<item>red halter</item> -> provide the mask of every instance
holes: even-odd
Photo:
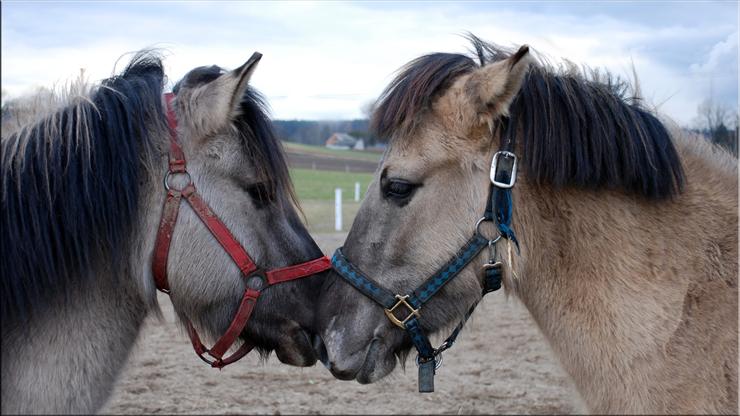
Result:
[[[245,342],[233,355],[222,358],[245,328],[262,290],[272,285],[309,276],[331,268],[330,260],[325,256],[300,264],[267,271],[260,269],[225,225],[218,218],[197,192],[187,171],[184,154],[177,141],[176,127],[177,122],[172,105],[174,94],[168,93],[164,95],[167,107],[167,119],[171,134],[169,158],[169,169],[164,180],[167,194],[155,244],[153,263],[153,273],[157,288],[163,292],[169,294],[169,288],[167,280],[167,266],[169,249],[181,202],[183,197],[240,269],[247,285],[238,310],[225,334],[220,337],[210,350],[204,346],[191,322],[186,320],[188,333],[196,354],[205,362],[216,368],[221,368],[240,359],[253,349],[254,345]],[[174,189],[168,184],[169,177],[174,174],[186,174],[189,182],[183,189]],[[210,355],[214,360],[208,359],[205,354]]]

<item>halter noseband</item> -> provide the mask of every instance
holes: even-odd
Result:
[[[221,368],[242,358],[253,349],[254,345],[245,341],[238,350],[228,357],[223,357],[244,329],[253,311],[262,290],[272,285],[313,275],[331,268],[330,260],[325,256],[300,264],[266,271],[258,267],[228,228],[216,215],[198,193],[187,170],[184,154],[177,140],[177,122],[172,103],[174,93],[168,93],[164,96],[167,107],[167,120],[170,131],[169,169],[164,178],[164,184],[167,194],[155,244],[153,263],[153,273],[157,289],[165,293],[170,293],[167,277],[167,269],[168,255],[180,205],[183,199],[187,202],[239,268],[245,280],[246,288],[236,314],[227,330],[210,349],[205,347],[190,320],[186,320],[187,330],[195,352],[203,361],[216,368]],[[174,189],[169,182],[170,177],[176,174],[185,174],[189,183],[181,189]],[[211,355],[212,359],[207,358],[205,354]]]
[[[495,260],[495,245],[503,237],[515,243],[518,251],[518,243],[511,227],[512,211],[511,189],[516,181],[517,157],[512,151],[502,150],[494,154],[491,166],[491,185],[485,213],[475,225],[475,233],[449,261],[418,287],[409,294],[403,295],[395,294],[370,278],[353,266],[339,247],[333,255],[332,263],[337,273],[359,291],[383,307],[386,315],[392,323],[406,331],[418,353],[416,361],[419,369],[419,392],[434,392],[434,374],[442,362],[442,352],[452,346],[467,320],[473,312],[479,301],[473,304],[449,337],[437,349],[433,348],[419,321],[421,307],[435,295],[446,284],[459,274],[485,247],[489,247],[491,254],[489,262],[483,266],[484,276],[482,295],[500,289],[502,280],[502,263]],[[480,225],[487,221],[495,222],[499,235],[492,239],[484,237],[480,231]],[[506,147],[514,148],[510,141]]]

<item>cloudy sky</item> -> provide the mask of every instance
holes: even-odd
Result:
[[[265,54],[252,81],[268,98],[275,119],[343,119],[361,117],[363,105],[377,97],[399,67],[417,56],[431,52],[466,52],[468,44],[461,35],[469,31],[480,37],[509,47],[526,43],[556,63],[562,57],[579,64],[606,68],[621,76],[630,76],[634,64],[646,99],[682,125],[692,125],[698,103],[710,96],[729,107],[738,108],[738,5],[736,1],[714,2],[698,1],[514,2],[206,2],[54,2],[2,1],[2,87],[4,100],[42,86],[62,84],[84,68],[92,81],[104,78],[115,72],[117,59],[126,53],[151,46],[164,49],[170,86],[195,66],[216,64],[230,69],[239,66],[256,50]],[[120,69],[126,62],[125,56],[116,66]]]

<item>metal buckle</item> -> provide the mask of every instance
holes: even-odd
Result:
[[[420,317],[419,309],[415,309],[405,300],[409,298],[409,295],[395,295],[395,298],[399,300],[389,309],[385,309],[384,311],[389,320],[394,324],[398,326],[403,329],[406,329],[405,324],[412,316]],[[410,312],[405,319],[399,320],[392,312],[401,305],[405,306]]]
[[[491,165],[490,178],[492,184],[500,188],[512,188],[516,181],[518,158],[514,153],[506,151],[499,151],[494,154]],[[505,171],[503,169],[507,169],[506,171],[509,171],[509,178],[508,182],[500,182],[496,179],[499,172],[499,162],[501,157],[508,159],[514,159],[510,166],[505,161],[501,171]]]

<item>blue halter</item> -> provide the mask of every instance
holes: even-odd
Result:
[[[456,276],[486,247],[492,247],[502,238],[508,239],[514,243],[519,251],[518,242],[511,225],[513,211],[511,190],[516,180],[517,157],[512,153],[507,151],[499,151],[493,157],[491,169],[491,187],[484,216],[476,223],[476,232],[449,261],[411,293],[403,296],[395,294],[362,273],[345,257],[340,247],[333,255],[332,264],[336,272],[360,292],[383,307],[390,321],[406,331],[418,353],[416,361],[419,369],[419,392],[434,392],[434,374],[442,362],[442,352],[453,345],[459,333],[479,302],[475,301],[450,336],[437,349],[433,348],[420,322],[420,308],[446,284]],[[501,263],[492,258],[484,267],[483,295],[500,288],[502,280]],[[480,224],[486,221],[494,221],[500,235],[492,239],[485,238],[479,231]]]

